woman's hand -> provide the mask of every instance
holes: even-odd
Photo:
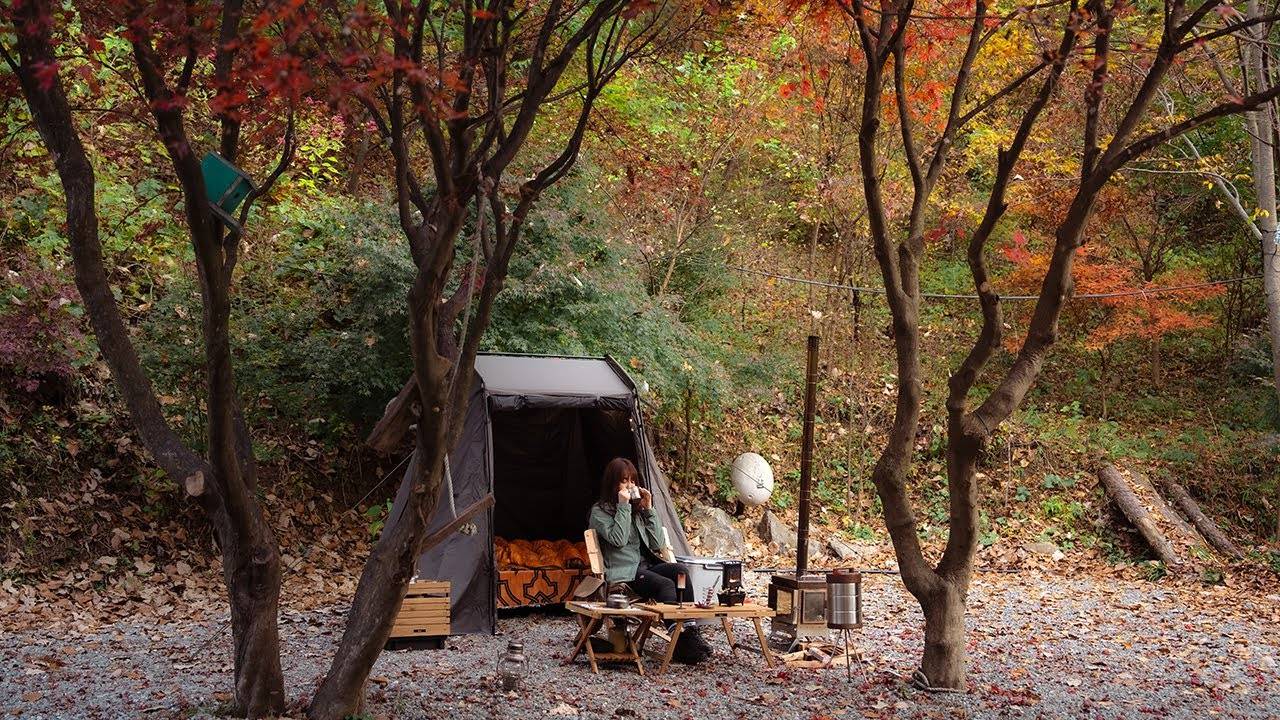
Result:
[[[640,487],[639,490],[640,494],[639,507],[642,510],[649,510],[652,506],[652,494],[646,488]]]
[[[630,494],[630,489],[626,484],[620,486],[618,492],[618,505],[623,505],[629,503],[631,499]]]

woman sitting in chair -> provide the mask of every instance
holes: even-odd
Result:
[[[662,549],[662,524],[653,508],[651,491],[637,485],[638,473],[631,461],[621,457],[613,459],[606,467],[603,476],[600,498],[592,507],[588,524],[597,534],[605,567],[605,579],[608,584],[623,583],[641,597],[664,603],[690,602],[694,599],[688,583],[683,590],[677,590],[677,577],[683,574],[687,581],[689,574],[685,566],[675,563],[664,562],[658,557]],[[687,627],[680,635],[673,659],[691,663],[700,661],[711,654],[711,648],[694,627]]]

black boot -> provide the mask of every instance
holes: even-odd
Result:
[[[690,644],[693,648],[694,653],[699,661],[710,658],[714,653],[712,648],[702,635],[698,627],[694,626],[689,639]]]
[[[676,642],[676,646],[672,657],[674,661],[686,664],[696,664],[706,659],[712,654],[712,650],[700,633],[699,629],[695,626],[686,626],[682,631]]]

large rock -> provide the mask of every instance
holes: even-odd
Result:
[[[864,555],[864,551],[858,547],[852,545],[837,537],[831,537],[828,541],[827,546],[833,556],[841,562],[853,562],[861,560]]]
[[[1041,541],[1027,544],[1025,548],[1029,551],[1038,555],[1051,556],[1060,550],[1055,544]]]
[[[771,510],[766,510],[763,514],[762,518],[756,529],[762,541],[769,547],[771,551],[781,555],[794,554],[797,543],[797,533],[784,523]]]
[[[1050,557],[1055,562],[1064,558],[1065,556],[1059,548],[1053,543],[1041,541],[1024,545],[1025,549],[1036,554]]]
[[[756,529],[762,541],[768,546],[771,551],[783,556],[794,556],[798,543],[797,532],[775,515],[772,511],[766,510]],[[811,528],[808,540],[807,554],[810,561],[816,558],[821,554],[824,543]]]
[[[697,506],[689,516],[688,522],[696,527],[697,547],[698,554],[705,557],[741,558],[745,556],[746,547],[742,532],[735,526],[730,516],[721,509],[705,506]]]

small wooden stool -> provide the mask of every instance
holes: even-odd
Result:
[[[569,602],[564,606],[578,617],[579,629],[572,654],[565,660],[565,664],[572,664],[585,648],[593,673],[599,673],[598,662],[605,661],[617,661],[634,662],[640,675],[645,675],[639,649],[643,644],[652,624],[658,617],[655,613],[637,608],[616,609],[606,607],[604,603],[592,602]],[[610,652],[606,653],[596,652],[589,639],[605,621],[616,619],[624,620],[634,618],[639,621],[637,628],[627,634],[627,651],[622,653]]]

